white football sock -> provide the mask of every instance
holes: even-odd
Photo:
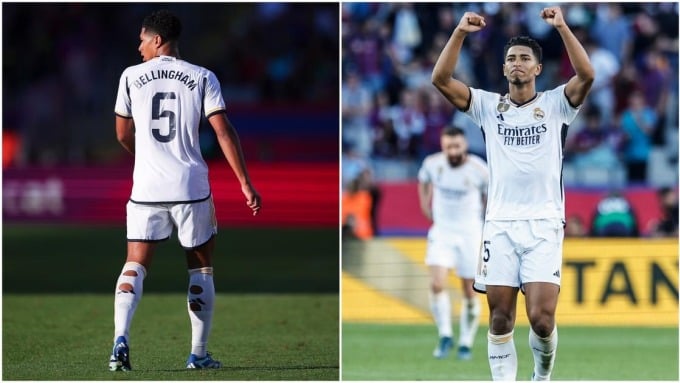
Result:
[[[435,322],[438,329],[438,333],[440,337],[452,337],[451,304],[448,291],[442,291],[438,293],[434,293],[430,292],[430,307]]]
[[[479,318],[481,309],[479,300],[475,297],[469,299],[464,298],[461,304],[460,325],[460,336],[459,345],[472,348],[479,324]]]
[[[540,338],[531,328],[529,334],[529,343],[534,359],[534,375],[533,380],[550,380],[551,373],[554,365],[558,340],[557,328],[555,327],[552,333],[547,338]]]
[[[114,301],[114,342],[119,336],[123,336],[129,341],[129,330],[132,319],[143,292],[143,283],[146,273],[145,267],[138,263],[134,262],[127,262],[123,267],[120,275],[116,283]],[[126,273],[135,275],[124,275]]]
[[[489,364],[493,380],[513,381],[516,380],[517,368],[517,358],[513,336],[513,331],[502,335],[494,335],[488,332],[488,352]]]
[[[188,299],[187,306],[191,323],[192,330],[191,353],[200,358],[205,357],[207,352],[207,343],[211,327],[215,294],[213,279],[213,267],[203,267],[205,268],[192,269],[188,270],[190,278],[189,277]]]

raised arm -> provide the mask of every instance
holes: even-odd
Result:
[[[458,25],[454,30],[442,51],[434,67],[431,80],[433,84],[454,106],[461,110],[465,110],[469,106],[470,96],[470,91],[467,85],[460,81],[452,77],[458,60],[464,39],[468,33],[479,31],[486,25],[483,17],[473,12],[466,12],[461,19]]]
[[[561,9],[558,7],[550,7],[542,9],[541,17],[549,24],[555,27],[562,39],[568,54],[570,62],[576,73],[567,83],[565,91],[567,97],[573,106],[580,106],[589,92],[594,80],[595,73],[584,48],[569,28],[564,19]]]
[[[217,139],[223,153],[237,178],[240,183],[242,191],[247,201],[247,205],[253,210],[253,215],[257,215],[261,206],[261,197],[252,185],[247,170],[238,135],[236,131],[228,119],[225,113],[218,113],[209,117],[208,119],[216,134]]]

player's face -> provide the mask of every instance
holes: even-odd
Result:
[[[452,167],[456,167],[462,165],[465,159],[467,152],[467,143],[463,135],[450,136],[448,135],[442,135],[441,140],[442,151],[446,154],[449,163]]]
[[[157,41],[158,35],[152,33],[146,32],[145,28],[142,28],[140,34],[140,44],[137,50],[140,52],[143,61],[147,61],[156,57],[157,53]]]
[[[535,77],[539,75],[542,67],[536,59],[531,48],[526,46],[517,45],[509,48],[505,60],[503,67],[504,74],[510,83],[517,85],[528,83],[535,80]]]

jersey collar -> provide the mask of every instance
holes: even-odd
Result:
[[[507,100],[515,107],[519,108],[527,105],[535,101],[542,93],[543,92],[537,92],[533,97],[521,104],[517,103],[510,98],[509,93],[508,93],[503,97]]]

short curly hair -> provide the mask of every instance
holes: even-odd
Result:
[[[514,46],[525,46],[531,48],[534,55],[538,62],[538,63],[542,63],[542,49],[540,45],[537,41],[530,37],[526,36],[518,36],[510,39],[506,44],[504,48],[504,53],[503,57],[505,58],[509,49]]]
[[[180,20],[174,14],[167,10],[158,10],[145,17],[142,24],[142,27],[151,32],[156,33],[164,40],[173,41],[177,41],[180,36],[182,28]]]

